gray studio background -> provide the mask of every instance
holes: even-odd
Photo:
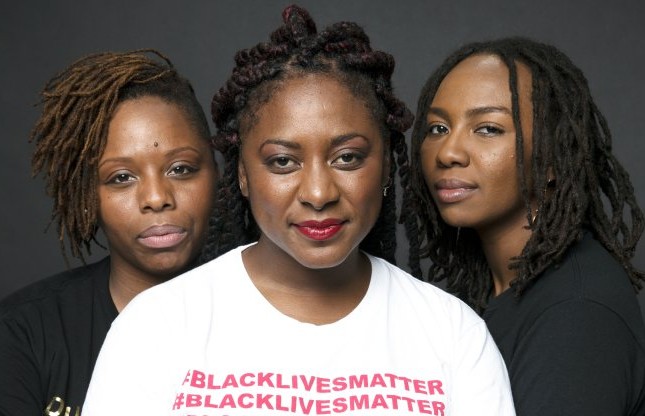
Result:
[[[38,115],[38,94],[48,79],[71,62],[86,54],[108,50],[126,50],[150,47],[158,49],[168,55],[181,72],[191,80],[208,115],[211,95],[229,76],[235,51],[263,40],[281,22],[280,12],[290,1],[271,0],[131,1],[14,0],[3,4],[0,20],[1,138],[0,193],[0,263],[4,269],[0,277],[0,298],[20,287],[65,268],[54,226],[45,231],[50,219],[51,201],[45,194],[42,179],[31,179],[29,133]],[[508,35],[525,35],[555,44],[565,51],[586,73],[594,96],[612,128],[615,152],[630,172],[641,206],[645,206],[645,132],[643,68],[645,64],[645,1],[558,0],[539,1],[487,0],[341,0],[325,1],[303,0],[298,3],[309,10],[320,27],[339,20],[353,20],[363,25],[372,40],[373,46],[393,54],[398,64],[393,79],[399,96],[415,111],[418,91],[430,73],[447,54],[464,42]],[[640,242],[635,263],[641,269],[645,269],[645,242]],[[400,242],[399,263],[405,267],[405,242]],[[104,249],[95,246],[93,260],[105,256]],[[645,310],[645,293],[640,293],[641,309]]]

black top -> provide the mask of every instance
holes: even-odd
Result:
[[[504,358],[508,369],[518,416],[541,415],[566,415],[645,416],[645,328],[635,293],[623,268],[596,240],[587,233],[583,240],[570,249],[560,265],[547,271],[518,299],[511,289],[491,300],[483,317]]]
[[[109,294],[108,282],[110,269],[110,261],[108,256],[99,262],[55,275],[26,287],[4,299],[0,304],[0,416],[64,415],[79,416],[97,356],[111,323],[118,313]]]

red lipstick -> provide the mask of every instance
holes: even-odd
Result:
[[[322,221],[313,221],[315,220],[301,222],[296,224],[295,225],[299,232],[305,236],[313,240],[322,241],[332,238],[335,235],[342,229],[344,222],[338,219],[327,219]]]
[[[138,235],[137,240],[146,247],[158,249],[165,249],[174,247],[178,245],[186,238],[187,234],[186,230],[181,227],[173,225],[156,225],[148,228]]]

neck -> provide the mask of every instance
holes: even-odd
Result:
[[[531,235],[531,230],[525,228],[527,220],[523,219],[519,225],[502,229],[477,230],[481,242],[483,251],[492,274],[494,293],[495,297],[510,288],[510,284],[517,276],[517,270],[508,268],[512,259],[519,256],[522,252]]]
[[[130,269],[112,261],[109,282],[109,286],[110,294],[117,310],[120,313],[127,304],[137,295],[143,291],[155,285],[168,280],[173,276],[154,276]]]
[[[367,257],[356,248],[341,264],[330,268],[316,269],[305,267],[287,253],[270,243],[264,245],[262,240],[243,252],[243,259],[246,270],[254,284],[266,299],[277,309],[284,314],[302,322],[306,322],[320,325],[335,322],[350,313],[360,302],[368,290],[371,274],[371,265]],[[271,267],[265,266],[271,263]]]

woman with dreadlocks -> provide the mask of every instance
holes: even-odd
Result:
[[[403,133],[412,123],[411,113],[393,94],[390,80],[394,64],[391,55],[371,49],[367,35],[356,23],[340,22],[319,33],[309,14],[293,5],[283,11],[284,25],[272,33],[270,41],[237,53],[233,75],[213,98],[212,111],[218,130],[216,143],[227,158],[210,245],[216,259],[138,297],[112,327],[98,360],[84,408],[86,415],[123,414],[206,414],[211,415],[358,414],[514,415],[505,366],[483,321],[462,302],[429,284],[415,279],[381,258],[393,260],[395,244],[394,192],[390,183],[397,169],[402,182],[407,183],[407,156]]]
[[[450,56],[430,77],[422,91],[413,133],[411,188],[416,191],[416,201],[408,201],[409,214],[418,224],[408,224],[413,271],[420,273],[419,258],[431,258],[430,277],[436,281],[446,280],[448,289],[481,312],[507,364],[518,415],[645,415],[645,331],[634,289],[641,289],[644,276],[630,262],[643,229],[643,214],[639,208],[627,173],[611,152],[611,137],[606,121],[592,99],[584,74],[557,48],[523,38],[510,38],[466,45]]]
[[[88,56],[74,63],[49,81],[43,92],[43,109],[32,136],[37,146],[32,160],[34,172],[45,174],[48,192],[54,199],[52,218],[56,221],[62,250],[69,246],[72,255],[84,261],[100,228],[106,239],[110,255],[101,261],[61,273],[27,287],[4,300],[0,309],[0,415],[79,415],[96,357],[113,319],[137,293],[180,274],[193,266],[204,242],[213,205],[217,171],[210,145],[210,135],[206,118],[189,82],[179,75],[167,59],[153,50],[124,53],[104,53]]]

